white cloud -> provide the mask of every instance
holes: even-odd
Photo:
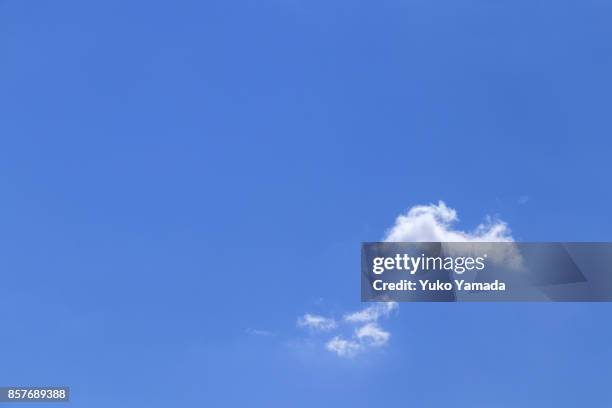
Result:
[[[389,317],[393,311],[398,309],[398,302],[380,302],[371,305],[361,310],[346,314],[343,319],[346,323],[359,325],[354,331],[351,339],[346,340],[336,336],[326,344],[326,348],[341,357],[352,357],[372,347],[380,347],[387,344],[390,337],[390,333],[380,328],[377,322],[382,317]]]
[[[382,329],[375,322],[370,322],[355,329],[351,339],[346,339],[340,336],[336,336],[327,342],[325,346],[328,351],[336,353],[340,357],[354,357],[372,347],[381,347],[387,344],[391,335],[390,333]]]
[[[392,242],[505,242],[514,241],[505,222],[488,218],[471,232],[462,231],[453,229],[453,226],[459,219],[455,210],[447,206],[442,200],[437,205],[433,204],[425,206],[415,206],[409,209],[406,214],[398,216],[393,227],[387,231],[385,241]]]
[[[334,319],[318,315],[310,314],[306,314],[297,320],[297,326],[307,328],[314,330],[323,331],[327,331],[332,329],[336,327],[337,325]]]
[[[355,341],[351,340],[346,340],[339,336],[335,336],[335,337],[328,341],[325,346],[327,350],[335,353],[341,357],[352,357],[356,355],[362,348],[361,344]]]
[[[367,323],[367,324],[357,329],[355,333],[355,336],[366,344],[372,346],[377,347],[385,345],[388,341],[390,337],[390,333],[386,331],[381,329],[376,323]]]
[[[359,311],[347,314],[344,316],[344,320],[351,323],[368,322],[377,321],[381,317],[388,317],[393,311],[399,308],[397,302],[380,302],[367,307]]]
[[[490,261],[510,266],[518,270],[522,269],[522,258],[514,246],[497,246],[490,243],[499,242],[514,242],[510,229],[505,222],[488,217],[472,231],[463,231],[453,228],[459,220],[456,210],[447,206],[443,201],[439,201],[437,205],[433,204],[412,207],[405,213],[396,218],[394,226],[388,230],[384,239],[388,242],[460,242],[474,244],[469,246],[463,246],[443,245],[444,250],[452,256],[457,251],[464,255],[471,253],[469,252],[488,253]]]

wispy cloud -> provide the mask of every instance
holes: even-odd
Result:
[[[381,303],[376,303],[361,310],[344,315],[344,320],[348,322],[355,323],[359,323],[377,321],[381,317],[388,317],[393,311],[398,309],[398,305],[397,302],[385,302]]]
[[[378,323],[379,318],[388,318],[393,311],[398,309],[398,304],[395,302],[381,302],[376,303],[354,312],[349,313],[344,315],[343,321],[352,328],[352,334],[347,338],[336,336],[326,343],[326,349],[337,354],[339,357],[353,357],[373,347],[380,347],[387,344],[391,335],[388,331],[383,330]]]
[[[307,314],[297,319],[297,326],[313,330],[320,331],[328,331],[335,328],[337,325],[334,319],[318,315],[311,314]]]
[[[377,347],[385,345],[388,341],[390,337],[390,333],[382,329],[375,323],[368,323],[361,327],[356,330],[355,335],[361,341],[370,346]]]
[[[339,336],[335,336],[325,344],[326,349],[336,354],[341,357],[352,357],[356,355],[362,348],[361,344],[355,341],[351,340],[346,340]]]
[[[247,334],[251,335],[267,337],[274,336],[277,334],[271,331],[259,329],[248,328],[247,331],[246,329]]]

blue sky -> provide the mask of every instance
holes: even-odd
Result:
[[[405,304],[383,324],[392,335],[387,345],[347,360],[325,350],[321,336],[296,328],[296,319],[307,312],[337,317],[359,309],[359,243],[382,239],[396,217],[414,205],[444,201],[459,212],[458,229],[470,231],[489,214],[507,222],[515,239],[525,241],[611,241],[611,172],[612,4],[604,1],[323,1],[319,0],[139,2],[25,2],[0,0],[0,192],[0,311],[2,318],[0,384],[67,384],[73,388],[73,407],[256,406],[277,407],[369,407],[379,403],[424,407],[611,406],[612,334],[608,304]]]

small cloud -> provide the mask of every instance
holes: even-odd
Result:
[[[274,336],[276,335],[276,333],[269,331],[265,330],[248,328],[247,331],[246,329],[247,334],[252,335],[267,337]]]
[[[530,197],[526,195],[522,195],[524,196],[519,197],[518,202],[519,205],[523,205],[527,204],[530,199]]]
[[[390,337],[390,333],[382,329],[375,323],[368,323],[355,330],[352,338],[346,339],[340,336],[335,336],[324,345],[327,350],[336,354],[340,357],[354,357],[372,347],[381,347],[387,344]]]
[[[359,323],[377,321],[381,317],[388,317],[393,311],[399,308],[397,302],[380,302],[367,307],[359,311],[348,314],[344,316],[344,320],[351,323]]]
[[[327,342],[325,346],[327,350],[335,353],[341,357],[352,357],[356,355],[361,349],[361,344],[355,341],[351,340],[346,340],[339,336],[336,336]]]
[[[369,323],[357,329],[355,333],[355,337],[362,341],[366,344],[375,347],[379,347],[385,345],[388,341],[390,337],[390,333],[381,329],[376,323]]]
[[[339,336],[333,337],[326,345],[326,349],[337,354],[339,357],[353,357],[373,347],[380,347],[387,344],[391,334],[378,326],[377,321],[382,317],[388,317],[395,310],[399,308],[397,302],[379,302],[371,305],[359,311],[351,313],[345,315],[343,320],[348,323],[360,326],[354,330],[350,339],[345,339]]]
[[[319,331],[327,331],[332,329],[337,326],[335,320],[331,318],[327,318],[323,316],[311,314],[306,314],[297,320],[297,326]]]

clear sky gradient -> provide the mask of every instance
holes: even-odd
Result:
[[[296,318],[307,312],[338,316],[359,308],[359,243],[380,240],[398,215],[414,205],[443,200],[460,214],[460,229],[471,230],[488,214],[507,221],[517,241],[612,241],[611,139],[612,131],[612,4],[608,1],[453,1],[395,0],[369,1],[278,0],[42,2],[3,0],[0,9],[0,385],[66,384],[73,388],[73,407],[377,407],[612,407],[612,306],[603,304],[405,304],[384,324],[392,334],[387,346],[351,359],[339,358],[323,349],[320,339],[296,327]]]

